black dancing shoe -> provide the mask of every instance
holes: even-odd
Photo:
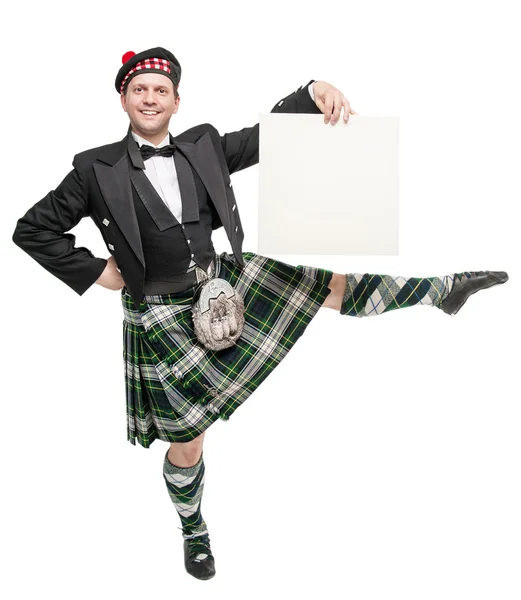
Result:
[[[465,303],[469,296],[476,292],[493,286],[499,284],[505,283],[508,279],[508,275],[506,272],[484,271],[478,272],[468,272],[459,274],[455,274],[453,285],[451,291],[439,307],[446,313],[452,315],[456,314]]]
[[[204,535],[184,540],[184,559],[186,571],[197,579],[206,580],[212,578],[215,574],[215,569],[214,558],[211,552],[209,534]]]

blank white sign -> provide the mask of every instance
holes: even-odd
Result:
[[[260,114],[259,199],[259,218],[258,253],[263,254],[398,254],[398,117],[374,117],[351,115],[347,125],[341,120],[334,126],[326,125],[322,114],[270,114]]]

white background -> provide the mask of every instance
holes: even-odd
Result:
[[[2,493],[3,598],[117,598],[278,598],[291,594],[298,598],[520,600],[520,540],[519,269],[520,133],[519,34],[511,2],[451,2],[266,3],[92,2],[79,4],[15,3],[2,15],[2,231],[3,279]],[[277,256],[286,262],[322,266],[339,273],[360,272],[426,276],[481,269],[509,271],[509,283],[474,295],[455,318],[434,308],[416,307],[358,320],[323,308],[281,365],[228,421],[209,428],[205,442],[206,483],[201,509],[210,529],[218,575],[204,583],[184,572],[180,523],[161,475],[167,444],[158,440],[148,451],[126,442],[120,294],[94,285],[81,297],[15,246],[11,239],[18,217],[63,180],[76,152],[122,139],[129,125],[113,84],[123,52],[165,46],[177,55],[183,68],[180,111],[170,122],[173,135],[204,121],[214,124],[222,133],[253,125],[261,113],[312,78],[337,85],[360,115],[394,115],[400,118],[400,256]],[[246,236],[243,249],[256,251],[258,166],[232,176]],[[109,255],[93,222],[86,219],[74,230],[78,242],[104,258]],[[224,231],[218,230],[214,243],[219,252],[230,250]]]

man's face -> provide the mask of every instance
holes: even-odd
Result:
[[[180,98],[174,99],[174,89],[173,82],[167,77],[158,73],[146,73],[135,76],[128,84],[126,96],[121,93],[121,103],[128,115],[133,129],[137,134],[145,138],[156,137],[164,138],[168,131],[169,120],[178,109]]]

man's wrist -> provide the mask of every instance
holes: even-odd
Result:
[[[313,83],[309,84],[308,89],[310,95],[313,100],[314,101],[315,101],[314,88],[314,83],[317,83],[315,82],[311,82]]]

